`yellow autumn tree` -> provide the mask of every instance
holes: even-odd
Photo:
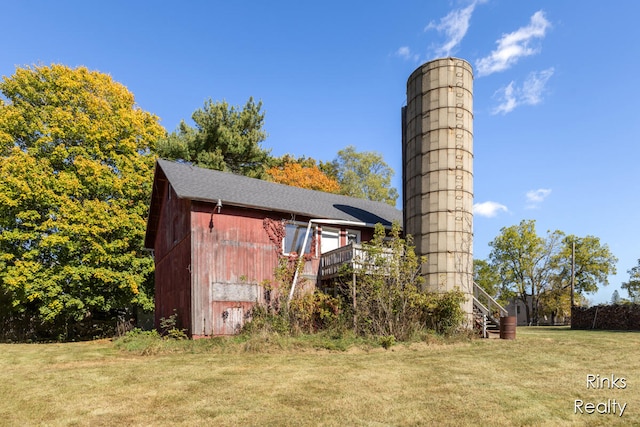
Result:
[[[334,179],[329,177],[323,172],[319,168],[313,159],[302,159],[296,161],[287,156],[280,166],[274,166],[266,171],[271,181],[292,186],[309,189],[333,193],[337,193],[341,190],[338,182]]]
[[[108,75],[81,67],[73,69],[63,65],[17,68],[14,75],[1,79],[0,90],[5,100],[0,103],[0,263],[0,323],[6,326],[3,333],[18,336],[47,334],[62,338],[72,338],[72,325],[97,313],[135,305],[148,309],[153,307],[153,260],[143,249],[148,199],[150,194],[156,141],[166,134],[157,117],[137,107],[132,93]]]

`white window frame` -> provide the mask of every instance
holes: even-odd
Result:
[[[341,236],[343,229],[339,228],[332,227],[326,226],[321,227],[320,252],[325,253],[339,248],[343,246],[341,240]],[[336,248],[329,250],[325,250],[324,246],[324,242],[325,236],[333,238],[337,238],[337,244]]]
[[[362,236],[361,238],[362,233],[361,230],[350,229],[346,229],[346,245],[350,244],[350,236],[354,235],[355,239],[354,243],[358,244],[362,242]]]
[[[303,222],[297,221],[286,221],[284,225],[285,225],[285,236],[282,242],[282,253],[287,256],[292,254],[293,252],[287,251],[288,247],[287,245],[288,229],[293,226],[297,227],[296,247],[302,245],[308,224]],[[317,233],[317,226],[313,225],[311,229],[309,235],[307,242],[308,251],[305,251],[304,254],[308,254],[312,252],[311,244],[312,244],[314,235]],[[301,255],[299,252],[295,252],[296,254]]]

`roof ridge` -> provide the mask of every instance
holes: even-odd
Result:
[[[302,188],[249,177],[228,172],[202,168],[188,163],[176,162],[158,158],[157,165],[161,168],[179,198],[209,202],[220,200],[225,204],[304,215],[312,217],[351,220],[373,224],[380,222],[386,225],[402,221],[402,213],[394,207],[383,202],[378,202],[349,196]]]

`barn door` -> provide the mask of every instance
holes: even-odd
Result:
[[[243,326],[244,322],[244,311],[242,307],[231,307],[226,309],[223,313],[223,334],[228,335],[238,334],[241,330]]]

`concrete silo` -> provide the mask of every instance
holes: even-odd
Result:
[[[463,307],[470,320],[472,311],[473,275],[472,243],[473,237],[473,74],[471,66],[467,61],[456,58],[445,58],[427,62],[413,72],[407,81],[407,105],[402,110],[403,191],[404,232],[413,236],[417,254],[428,257],[422,272],[426,280],[427,289],[442,292],[458,288],[469,296]]]

